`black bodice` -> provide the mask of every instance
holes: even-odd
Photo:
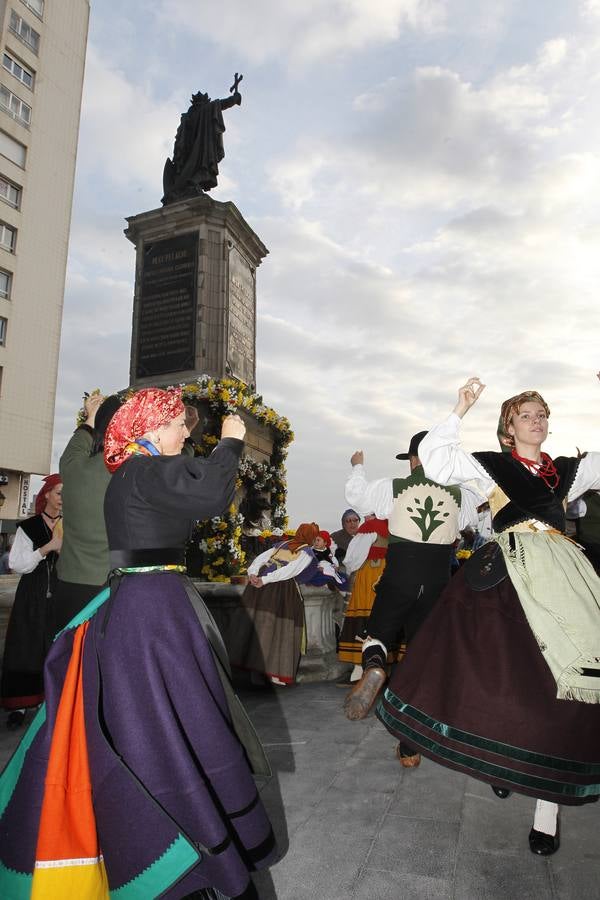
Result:
[[[530,519],[536,519],[562,532],[566,529],[564,503],[575,477],[580,460],[576,458],[558,457],[553,461],[560,479],[555,489],[548,487],[542,478],[533,474],[520,462],[507,453],[495,452],[475,452],[474,456],[490,476],[509,498],[509,503],[496,513],[492,520],[495,532],[502,532],[511,526]]]
[[[185,547],[195,521],[222,515],[233,500],[238,463],[243,447],[243,441],[232,438],[224,438],[207,459],[182,456],[133,456],[119,467],[111,479],[105,496],[104,511],[110,551]]]

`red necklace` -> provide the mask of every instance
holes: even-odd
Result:
[[[559,485],[560,478],[552,459],[549,455],[543,452],[541,454],[541,462],[539,463],[533,460],[520,456],[514,448],[511,453],[512,457],[525,465],[528,470],[533,474],[539,476],[552,491]]]

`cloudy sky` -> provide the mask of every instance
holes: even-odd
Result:
[[[489,387],[463,424],[467,449],[493,448],[498,410],[502,399],[530,386],[541,390],[552,408],[549,453],[573,453],[576,446],[599,449],[600,367],[598,286],[600,277],[600,0],[348,0],[220,0],[219,4],[184,0],[96,0],[92,6],[63,328],[53,465],[71,432],[82,392],[99,386],[105,393],[127,385],[135,250],[123,235],[124,217],[160,206],[162,168],[192,91],[226,97],[235,71],[243,72],[243,105],[226,112],[225,157],[214,199],[234,202],[271,251],[258,271],[258,388],[268,404],[289,418],[297,436],[288,456],[289,512],[292,525],[309,518],[333,528],[344,506],[343,487],[353,449],[365,448],[368,477],[407,474],[407,465],[393,459],[415,432],[443,418],[454,404],[456,390],[468,375],[478,374]]]

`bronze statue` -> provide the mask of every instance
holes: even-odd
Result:
[[[244,75],[235,74],[234,83],[230,89],[230,97],[210,101],[209,95],[199,92],[192,95],[191,104],[187,112],[183,113],[175,138],[173,157],[166,160],[163,176],[163,205],[179,200],[196,196],[217,186],[218,164],[224,157],[223,134],[226,129],[222,113],[225,109],[241,104],[242,99],[238,87]]]

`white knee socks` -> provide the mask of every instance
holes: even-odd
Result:
[[[556,834],[557,828],[558,805],[554,803],[537,799],[536,803],[533,827],[535,830],[553,836]]]

